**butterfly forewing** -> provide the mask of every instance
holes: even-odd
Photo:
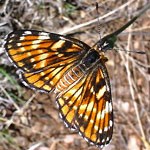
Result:
[[[111,139],[113,130],[113,116],[112,107],[111,96],[110,85],[108,76],[107,71],[104,65],[97,65],[92,71],[87,74],[77,83],[65,92],[59,97],[57,98],[57,102],[60,110],[61,116],[69,128],[76,128],[85,139],[90,142],[97,145],[98,146],[103,146],[109,143]],[[101,70],[103,69],[104,71]]]
[[[21,30],[19,31],[13,32],[8,35],[6,45],[5,43],[5,48],[8,55],[11,60],[16,67],[21,70],[21,74],[20,75],[24,83],[30,87],[39,89],[42,91],[50,91],[55,85],[63,75],[66,70],[76,64],[90,48],[90,47],[82,42],[79,41],[74,39],[65,37],[57,34],[44,32],[34,31],[27,31]]]

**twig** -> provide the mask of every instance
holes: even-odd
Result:
[[[1,86],[0,87],[1,89],[11,102],[17,110],[20,110],[19,106],[14,102],[5,89]]]
[[[127,74],[128,81],[131,95],[133,104],[135,111],[138,123],[139,123],[140,131],[143,139],[147,139],[146,138],[143,128],[140,118],[140,117],[137,105],[135,98],[135,95],[132,83],[131,77],[131,73],[129,67],[129,58],[127,54],[126,58],[127,62],[124,62]],[[128,42],[127,49],[130,49],[132,35],[130,34],[133,32],[130,32],[128,38]],[[121,54],[122,59],[124,60],[123,56]],[[132,27],[131,25],[129,29],[133,28]]]
[[[68,29],[63,30],[65,31],[60,32],[60,34],[64,34],[77,30],[86,26],[88,26],[97,22],[98,21],[97,17],[96,19],[94,19],[85,23],[80,24],[75,26]],[[100,17],[99,16],[99,20],[102,20],[115,13],[126,7],[135,1],[136,0],[131,0],[126,3],[122,5],[118,8]]]

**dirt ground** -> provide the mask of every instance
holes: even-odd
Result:
[[[126,23],[131,18],[142,8],[148,4],[149,0],[99,0],[95,1],[85,0],[13,0],[1,0],[0,3],[0,150],[77,150],[97,150],[98,148],[87,143],[77,132],[68,130],[59,116],[59,111],[56,106],[54,97],[49,94],[40,93],[32,90],[24,86],[16,73],[16,69],[9,61],[2,47],[4,41],[4,37],[11,31],[19,29],[33,29],[69,35],[86,43],[91,46],[102,37],[116,30]],[[128,28],[124,32],[119,35],[115,50],[109,51],[105,54],[109,59],[106,65],[109,73],[111,85],[113,105],[114,115],[114,129],[112,141],[104,150],[150,150],[150,10],[148,10]],[[140,54],[132,52],[122,51],[121,50],[141,51],[146,53],[144,54]],[[95,8],[96,1],[99,4],[98,13]],[[99,16],[99,24],[97,17]]]

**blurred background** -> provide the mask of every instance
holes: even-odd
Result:
[[[118,29],[127,22],[145,6],[149,3],[149,0],[91,0],[93,1],[87,0],[0,0],[0,150],[72,150],[94,150],[99,149],[94,146],[90,145],[80,136],[76,133],[66,128],[63,122],[59,117],[59,111],[55,104],[55,99],[50,95],[41,93],[28,89],[21,83],[14,67],[9,61],[2,47],[4,41],[4,37],[11,31],[21,29],[33,29],[57,33],[71,36],[85,42],[86,43],[91,46],[102,37]],[[112,141],[104,150],[150,150],[150,9],[137,20],[119,36],[116,50],[108,51],[106,54],[109,60],[106,64],[109,73],[112,91],[112,95],[114,114],[114,131]],[[145,54],[130,53],[120,50],[128,50],[145,52]],[[98,14],[95,8],[96,1],[99,5]],[[97,17],[99,17],[99,24]]]

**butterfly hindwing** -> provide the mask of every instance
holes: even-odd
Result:
[[[61,116],[67,126],[71,128],[76,128],[83,137],[88,141],[99,146],[103,146],[109,143],[111,139],[113,130],[113,113],[112,108],[111,95],[109,79],[106,68],[104,65],[98,65],[82,79],[67,91],[57,98],[57,102],[59,107]]]
[[[90,48],[89,46],[82,42],[78,40],[64,36],[52,33],[36,31],[32,30],[20,30],[11,33],[7,36],[7,40],[5,46],[5,47],[7,54],[15,66],[20,70],[20,74],[21,78],[26,85],[32,88],[40,89],[42,91],[48,91],[52,90],[52,89],[58,81],[63,75],[66,70],[76,64]]]

